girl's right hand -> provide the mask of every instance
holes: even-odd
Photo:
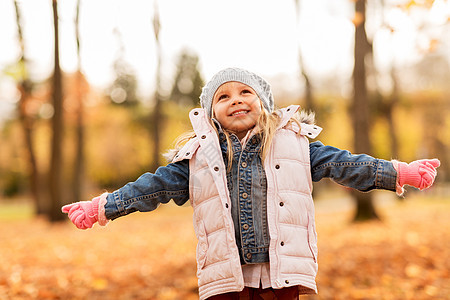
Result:
[[[62,213],[68,213],[69,218],[76,227],[80,229],[85,229],[92,228],[94,224],[98,221],[98,209],[100,197],[96,197],[90,201],[82,201],[66,205],[62,207]]]

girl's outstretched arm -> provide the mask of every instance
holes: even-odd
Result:
[[[83,201],[67,205],[62,208],[62,211],[67,214],[71,220],[78,228],[83,229],[91,228],[98,220],[101,225],[105,225],[109,221],[136,211],[151,211],[155,209],[162,203],[166,203],[172,200],[178,205],[183,205],[189,198],[189,160],[185,159],[157,169],[155,173],[146,173],[139,177],[136,181],[128,183],[126,185],[112,193],[106,193],[99,197],[94,198],[92,201]]]
[[[356,189],[365,192],[375,189],[382,189],[396,191],[396,183],[397,173],[393,166],[392,162],[375,158],[365,154],[353,154],[346,150],[342,150],[335,147],[323,145],[320,141],[310,143],[310,157],[312,180],[316,182],[324,178],[329,178],[342,185]]]
[[[310,144],[310,150],[311,172],[313,181],[318,181],[324,178],[329,178],[342,185],[364,191],[369,191],[373,189],[383,189],[395,191],[400,195],[403,194],[403,185],[410,185],[420,189],[424,189],[429,187],[433,184],[436,174],[436,169],[440,164],[439,160],[435,159],[429,160],[420,160],[408,164],[396,161],[388,161],[381,159],[374,158],[365,154],[352,154],[348,151],[329,146],[325,146],[320,142],[314,142]]]

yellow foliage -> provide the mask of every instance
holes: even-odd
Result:
[[[356,28],[357,27],[359,26],[364,22],[365,18],[364,20],[364,15],[360,12],[355,12],[355,14],[352,20],[352,22]]]
[[[189,118],[189,113],[192,108],[184,106],[181,106],[175,103],[167,102],[163,108],[163,113],[165,116],[166,122],[164,125],[164,131],[162,145],[162,151],[165,151],[173,147],[175,141],[177,137],[187,131],[192,130],[192,127]]]
[[[389,160],[393,158],[391,152],[391,147],[390,137],[391,133],[389,131],[387,121],[384,119],[379,119],[372,125],[371,130],[371,139],[373,150],[373,154],[375,157]]]
[[[150,111],[144,107],[134,108],[111,105],[97,101],[91,103],[86,110],[85,123],[85,155],[86,161],[84,178],[86,185],[96,191],[86,191],[91,194],[98,192],[99,188],[117,188],[146,172],[151,164],[153,150],[149,116]],[[442,153],[444,147],[450,148],[450,118],[446,117],[449,111],[445,95],[437,92],[416,93],[410,95],[405,94],[394,112],[395,129],[398,137],[399,153],[398,157],[392,157],[390,146],[390,134],[388,124],[382,115],[373,119],[371,138],[374,156],[386,159],[396,158],[403,161],[410,161],[426,157],[435,157]],[[353,151],[353,131],[351,119],[348,112],[348,100],[334,96],[332,100],[317,98],[317,124],[324,129],[318,139],[325,144]],[[28,173],[27,153],[23,140],[22,128],[17,120],[10,123],[0,131],[0,177],[0,190],[5,184],[5,176],[12,172],[19,172],[24,179]],[[191,129],[188,113],[191,108],[164,101],[162,109],[163,121],[161,137],[161,154],[174,146],[175,139],[181,134]],[[41,119],[35,122],[34,131],[34,143],[40,175],[45,176],[49,165],[51,132],[48,120]],[[75,119],[73,116],[65,121],[64,168],[65,183],[70,189],[75,151]],[[165,166],[166,162],[160,155],[160,164]]]
[[[353,131],[350,118],[347,107],[347,101],[341,98],[334,98],[330,104],[321,104],[330,107],[328,112],[324,115],[316,114],[317,125],[324,129],[318,137],[318,140],[322,141],[324,144],[351,151],[353,147]]]
[[[132,114],[128,109],[120,106],[100,105],[90,110],[87,117],[88,121],[88,130],[86,135],[87,169],[91,177],[104,184],[119,184],[125,181],[135,180],[140,170],[144,170],[149,164],[152,150],[151,145],[151,138],[148,131],[142,126],[135,125],[131,122]]]

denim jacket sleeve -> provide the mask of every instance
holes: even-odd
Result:
[[[136,181],[128,183],[126,185],[112,193],[108,194],[105,206],[105,214],[108,219],[112,220],[136,211],[146,212],[154,210],[162,203],[167,203],[172,199],[178,205],[183,205],[189,198],[189,160],[185,159],[177,162],[168,164],[167,166],[159,167],[155,173],[146,173],[139,177]]]
[[[391,162],[389,161],[374,158],[366,154],[354,155],[348,151],[329,146],[325,146],[319,141],[310,143],[310,156],[312,180],[316,182],[324,178],[329,178],[342,185],[356,189],[365,192],[375,189],[383,189],[395,191],[397,174]]]

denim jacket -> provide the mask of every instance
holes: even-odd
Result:
[[[232,215],[235,229],[235,233],[242,264],[267,262],[269,240],[267,228],[266,204],[266,178],[259,153],[260,141],[257,134],[250,138],[243,150],[241,144],[236,136],[231,135],[232,145],[234,155],[231,170],[227,172],[227,183],[232,203]],[[189,160],[186,159],[158,168],[154,174],[146,173],[134,181],[108,195],[105,210],[106,217],[112,220],[124,215],[137,211],[145,212],[154,210],[162,203],[166,203],[172,200],[178,205],[183,205],[189,198]],[[366,192],[375,189],[383,189],[395,191],[397,174],[391,162],[366,155],[353,155],[349,151],[323,145],[319,140],[309,144],[312,181],[318,182],[323,178],[329,178],[342,185]],[[227,144],[222,132],[219,137],[224,163],[228,166],[226,151]],[[238,166],[251,166],[242,169]]]

